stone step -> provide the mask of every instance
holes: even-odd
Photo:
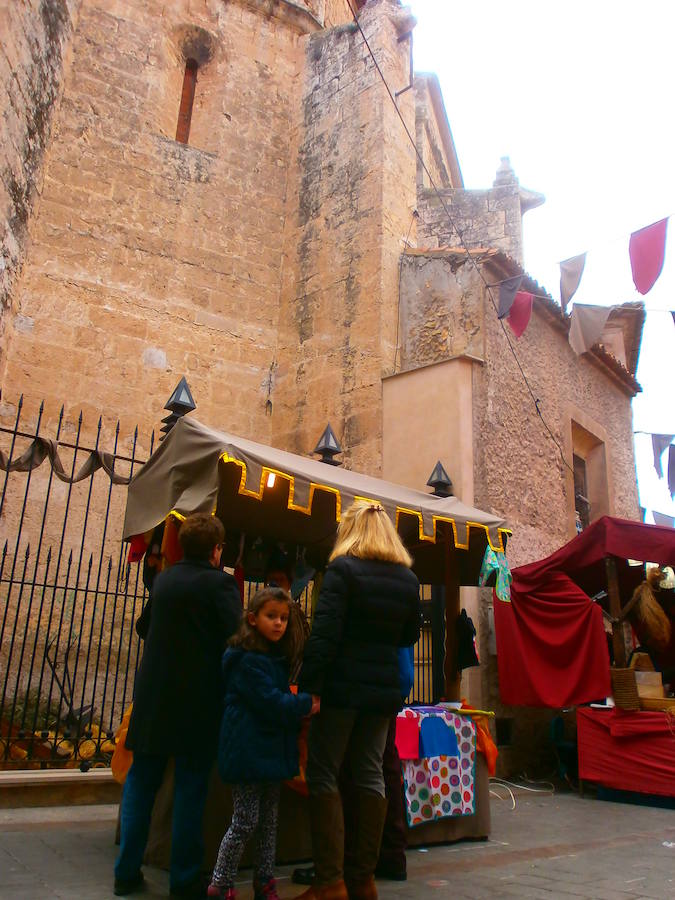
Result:
[[[121,796],[121,785],[115,781],[109,768],[93,768],[84,773],[79,770],[26,770],[0,771],[0,809],[48,806],[62,806],[118,803]]]

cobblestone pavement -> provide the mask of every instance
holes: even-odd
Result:
[[[669,900],[675,897],[675,811],[618,804],[568,794],[538,795],[518,793],[516,809],[512,811],[510,800],[492,800],[493,825],[489,842],[459,844],[408,852],[409,878],[405,883],[378,883],[382,899],[406,897],[471,898],[595,898],[601,900],[629,900],[642,897]],[[112,897],[112,867],[116,851],[113,840],[116,806],[0,810],[0,899],[65,898],[72,900],[103,900]],[[147,897],[167,896],[167,875],[159,870],[146,868]],[[290,882],[290,868],[279,870],[281,898],[292,898],[301,891]],[[252,897],[246,872],[242,873],[240,900]]]

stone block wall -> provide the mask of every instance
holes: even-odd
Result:
[[[523,255],[522,238],[522,217],[518,182],[485,190],[445,189],[439,192],[452,218],[452,225],[445,210],[434,191],[424,189],[420,190],[418,200],[420,219],[418,229],[419,245],[425,247],[447,246],[456,248],[462,246],[458,233],[459,231],[467,248],[488,247],[501,250],[522,264]]]
[[[273,443],[303,454],[312,450],[328,420],[345,448],[346,465],[376,474],[381,466],[381,376],[394,362],[397,307],[398,261],[415,203],[414,150],[403,143],[401,126],[359,32],[350,24],[314,34],[307,41],[301,105],[293,136],[298,163],[289,182],[278,368],[273,416]],[[407,78],[408,49],[397,41],[399,3],[388,0],[370,1],[359,17],[389,83],[400,84]],[[405,94],[399,106],[411,126],[414,119],[413,97]]]
[[[440,132],[439,123],[434,111],[432,99],[430,95],[430,80],[436,76],[426,75],[422,76],[416,75],[414,81],[416,108],[416,143],[423,161],[417,160],[417,184],[420,189],[431,189],[431,184],[425,168],[430,174],[436,187],[440,189],[459,186],[452,184],[452,177]]]
[[[85,421],[96,423],[100,409],[111,419],[122,416],[122,433],[130,433],[135,423],[157,423],[163,405],[181,375],[186,375],[198,402],[200,414],[208,423],[266,441],[270,435],[265,403],[276,351],[292,109],[300,61],[298,24],[262,14],[247,3],[111,0],[83,0],[72,42],[72,59],[44,172],[42,200],[32,226],[32,244],[18,295],[20,323],[10,347],[3,396],[12,397],[28,388],[27,404],[46,398],[45,417],[54,418],[63,400],[85,408]],[[200,55],[191,133],[187,145],[174,140],[186,56]]]
[[[32,217],[41,187],[43,158],[49,142],[54,112],[58,105],[64,70],[64,63],[80,0],[25,0],[25,2],[6,2],[0,8],[0,168],[0,381],[5,367],[7,350],[17,309],[16,284],[21,271]],[[26,323],[20,318],[17,324],[20,332]]]

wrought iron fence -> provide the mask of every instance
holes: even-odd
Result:
[[[107,764],[114,749],[114,734],[132,697],[142,646],[133,626],[147,599],[139,565],[129,566],[121,536],[128,481],[153,450],[154,432],[142,447],[137,427],[129,436],[122,436],[120,422],[107,431],[101,417],[88,444],[82,416],[70,421],[62,409],[52,428],[54,438],[45,437],[44,406],[29,414],[20,399],[10,424],[0,424],[0,721],[0,768],[53,767],[84,767]],[[424,596],[425,622],[415,653],[415,679],[409,702],[430,702],[434,694],[435,654],[430,601]],[[311,590],[306,589],[299,601],[309,615]],[[113,452],[101,451],[104,438],[112,439]],[[260,585],[248,583],[247,596]]]
[[[72,422],[61,409],[51,437],[45,437],[44,404],[32,415],[19,399],[12,424],[0,426],[2,485],[0,496],[0,534],[4,541],[0,555],[0,765],[7,767],[74,766],[108,760],[114,748],[112,739],[124,708],[130,702],[140,645],[132,627],[147,598],[141,580],[126,562],[121,532],[127,481],[140,465],[138,429],[121,442],[119,421],[113,429],[113,453],[101,451],[104,422],[99,418],[92,445],[84,441],[83,414]],[[146,447],[152,453],[153,435]]]

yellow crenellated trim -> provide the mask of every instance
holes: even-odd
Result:
[[[497,529],[500,539],[499,544],[495,545],[491,538],[489,528],[485,524],[470,521],[466,521],[467,537],[467,544],[459,542],[456,521],[448,516],[432,515],[433,527],[433,535],[428,535],[424,532],[423,517],[419,511],[397,506],[395,524],[398,531],[399,518],[402,513],[418,518],[418,534],[420,541],[437,544],[437,526],[440,521],[452,525],[454,545],[458,549],[469,550],[470,528],[479,529],[485,532],[490,547],[496,552],[505,552],[503,536],[512,534],[511,529],[501,528]]]
[[[272,467],[262,466],[258,491],[246,487],[247,468],[245,462],[223,451],[218,460],[227,463],[234,463],[240,467],[241,475],[238,489],[238,493],[262,501],[269,473],[289,482],[288,509],[311,516],[315,491],[321,490],[336,495],[336,522],[341,521],[341,492],[332,486],[316,482],[310,482],[309,498],[307,507],[294,502],[295,477],[281,470]],[[418,521],[418,533],[420,541],[437,544],[437,527],[439,522],[450,524],[452,528],[455,547],[462,550],[469,550],[470,529],[479,529],[485,533],[490,547],[496,552],[504,552],[504,535],[512,535],[512,530],[505,528],[498,528],[499,544],[493,544],[488,526],[481,523],[467,521],[466,525],[468,538],[466,544],[459,542],[456,521],[451,517],[432,515],[433,527],[433,535],[427,535],[424,531],[423,516],[418,510],[397,506],[395,516],[395,525],[398,531],[399,519],[402,514],[416,517]],[[371,503],[380,503],[380,500],[363,496],[355,496],[354,500],[359,500]],[[173,509],[169,514],[184,522],[185,516]]]
[[[295,477],[281,470],[272,467],[264,466],[261,469],[260,483],[257,491],[250,489],[246,487],[247,466],[243,461],[223,451],[219,459],[227,463],[232,462],[241,467],[241,474],[238,492],[243,495],[252,497],[258,500],[262,500],[267,481],[268,474],[273,474],[288,481],[289,486],[288,509],[311,516],[314,494],[317,489],[333,494],[336,499],[336,521],[341,521],[341,495],[339,489],[320,483],[311,482],[307,507],[294,502]]]

